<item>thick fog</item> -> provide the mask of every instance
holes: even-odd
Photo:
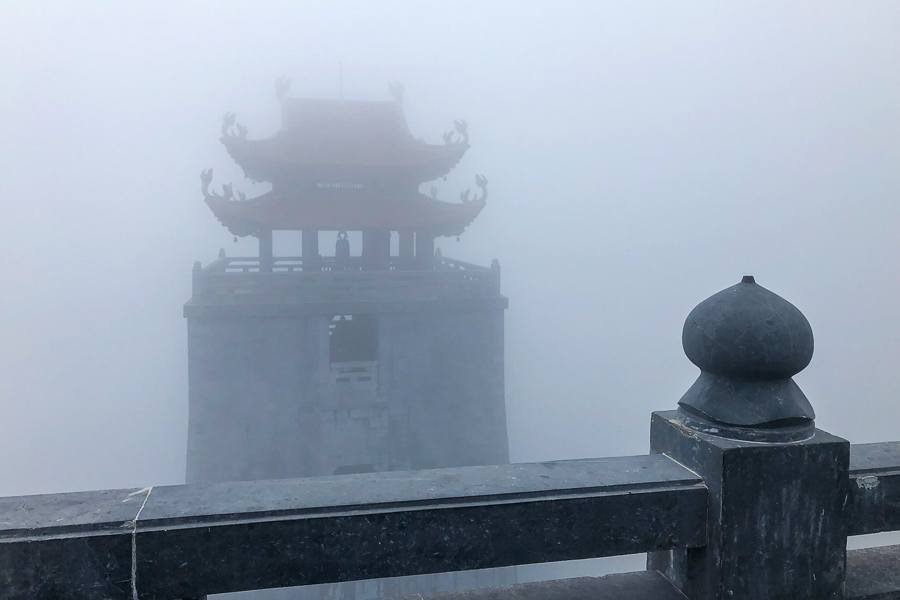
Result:
[[[819,426],[857,442],[898,439],[900,332],[900,4],[893,2],[455,2],[37,3],[20,0],[0,6],[0,190],[4,207],[0,377],[1,495],[183,482],[187,415],[186,327],[181,310],[189,295],[193,260],[212,261],[221,246],[231,255],[257,253],[252,237],[235,243],[202,202],[199,173],[207,167],[248,194],[266,187],[249,185],[218,141],[221,114],[233,110],[255,138],[275,132],[280,118],[273,83],[280,76],[291,77],[296,96],[386,99],[391,80],[404,83],[406,112],[413,133],[437,144],[456,117],[468,120],[472,148],[446,182],[437,182],[439,198],[453,200],[481,172],[491,180],[489,205],[462,236],[438,241],[443,254],[486,265],[498,257],[510,306],[506,315],[507,407],[513,461],[646,453],[650,410],[672,408],[697,374],[680,349],[682,320],[697,302],[749,274],[805,311],[817,336],[814,362],[797,379],[817,410]],[[276,239],[276,250],[290,253],[292,240]]]

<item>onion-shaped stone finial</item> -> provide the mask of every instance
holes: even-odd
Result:
[[[690,417],[691,424],[701,429],[729,437],[775,441],[805,437],[813,431],[815,414],[807,398],[791,377],[809,365],[813,352],[813,335],[809,322],[794,305],[755,282],[753,276],[745,276],[741,282],[714,295],[697,305],[689,314],[684,325],[682,341],[686,356],[702,370],[700,376],[679,401],[680,409]]]

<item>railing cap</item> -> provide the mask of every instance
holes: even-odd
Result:
[[[689,314],[684,325],[682,340],[686,356],[701,369],[701,376],[679,401],[683,410],[703,421],[734,428],[775,428],[786,427],[801,436],[813,426],[814,412],[807,398],[791,378],[809,364],[813,353],[813,334],[809,323],[801,311],[785,299],[757,284],[753,276],[747,275],[737,284],[719,292],[697,305]]]

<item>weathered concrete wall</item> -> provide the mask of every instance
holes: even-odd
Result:
[[[486,269],[474,271],[293,273],[269,274],[225,273],[196,273],[194,296],[184,309],[188,321],[190,405],[187,482],[205,482],[317,476],[356,470],[377,471],[508,463],[504,381],[504,311],[507,300],[499,295],[497,273]],[[513,569],[340,584],[301,591],[258,592],[252,598],[371,598],[502,585],[516,581]],[[363,365],[363,377],[347,380],[329,361],[329,325],[334,314],[373,314],[377,320],[377,361]]]
[[[504,337],[502,309],[398,313],[381,316],[386,359],[381,362],[382,375],[390,398],[392,420],[392,468],[422,468],[502,463],[509,462],[504,395]]]
[[[214,317],[188,319],[189,391],[189,426],[187,460],[187,482],[196,482],[297,477],[312,474],[318,453],[318,430],[310,388],[311,374],[315,372],[318,360],[316,332],[307,319]]]
[[[187,480],[191,482],[296,477],[332,474],[336,469],[369,464],[375,470],[388,470],[501,463],[508,462],[503,370],[503,311],[492,307],[487,310],[378,312],[379,352],[374,383],[367,387],[337,383],[328,359],[328,316],[261,317],[189,317],[190,407]]]

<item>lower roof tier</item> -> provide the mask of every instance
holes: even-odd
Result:
[[[457,203],[444,202],[418,193],[394,197],[371,194],[360,191],[345,194],[293,195],[273,191],[252,199],[239,200],[206,193],[205,201],[220,222],[235,236],[255,235],[270,230],[358,230],[411,231],[426,232],[436,236],[452,236],[461,234],[485,206],[484,197]]]

